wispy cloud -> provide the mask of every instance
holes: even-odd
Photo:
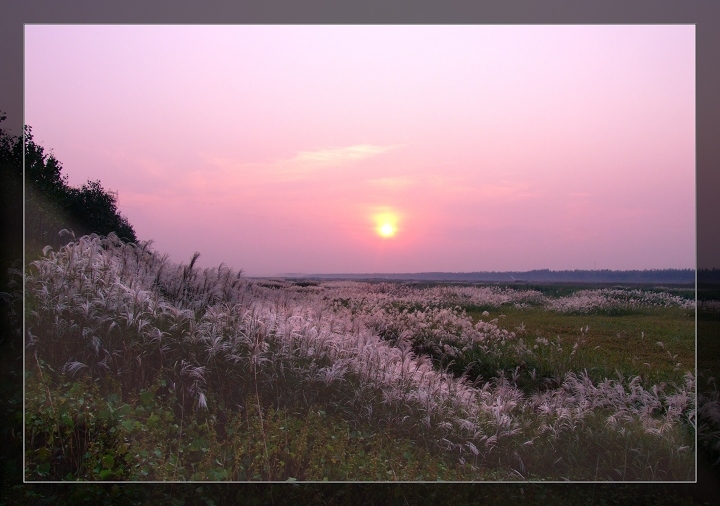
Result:
[[[214,174],[221,179],[223,172],[231,180],[239,181],[238,176],[242,176],[245,184],[252,182],[274,183],[292,181],[305,178],[323,169],[334,167],[342,167],[363,160],[373,158],[404,146],[400,144],[384,146],[365,144],[359,144],[350,146],[325,148],[311,151],[300,151],[291,157],[262,162],[249,162],[231,158],[224,158],[208,155],[208,162],[221,171]]]
[[[380,146],[365,144],[344,147],[337,147],[321,149],[312,151],[301,151],[291,160],[303,166],[307,164],[324,166],[333,165],[341,165],[347,163],[374,157],[403,146],[402,145]]]

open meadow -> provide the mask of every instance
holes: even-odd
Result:
[[[717,395],[705,391],[715,380],[701,376],[704,406],[696,408],[695,287],[644,286],[585,287],[569,285],[508,286],[471,284],[249,279],[228,268],[199,269],[194,256],[188,265],[171,263],[147,243],[122,243],[112,233],[109,237],[84,236],[30,264],[25,280],[25,471],[27,480],[212,481],[506,481],[510,480],[595,481],[694,481],[697,438],[715,444],[719,422]]]

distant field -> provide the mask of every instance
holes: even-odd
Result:
[[[170,263],[146,245],[127,245],[110,238],[87,237],[32,264],[27,274],[26,475],[29,480],[158,480],[443,481],[568,480],[599,481],[695,480],[695,292],[686,287],[588,286],[547,285],[523,287],[469,284],[246,279],[227,268],[206,269]],[[701,440],[712,446],[717,422],[713,409],[704,409]]]
[[[540,308],[518,309],[510,307],[490,312],[490,318],[498,318],[498,327],[515,331],[529,343],[539,336],[553,341],[559,337],[561,342],[571,346],[581,334],[579,328],[590,327],[587,332],[582,333],[583,347],[577,354],[576,367],[586,368],[595,380],[614,376],[617,370],[624,376],[640,376],[644,384],[651,385],[655,383],[672,381],[681,382],[685,371],[694,369],[695,353],[695,319],[694,310],[674,308],[654,308],[614,315],[599,314],[577,315],[560,314]],[[467,313],[474,318],[481,318],[478,311]],[[519,327],[524,327],[525,331],[517,331]]]

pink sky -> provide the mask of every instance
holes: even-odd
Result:
[[[119,193],[119,207],[142,240],[154,239],[154,248],[181,263],[200,250],[200,266],[211,267],[223,262],[254,277],[290,273],[335,273],[518,270],[695,268],[695,27],[691,25],[463,26],[284,26],[27,25],[25,29],[25,123],[32,126],[35,139],[61,161],[71,185],[79,186],[90,178]],[[379,236],[377,215],[389,218],[397,232],[390,239]]]

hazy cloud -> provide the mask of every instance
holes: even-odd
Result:
[[[346,163],[374,157],[395,149],[403,145],[380,146],[365,144],[351,146],[330,148],[311,151],[301,151],[291,160],[302,165],[308,164],[325,166],[330,165],[340,165]]]

